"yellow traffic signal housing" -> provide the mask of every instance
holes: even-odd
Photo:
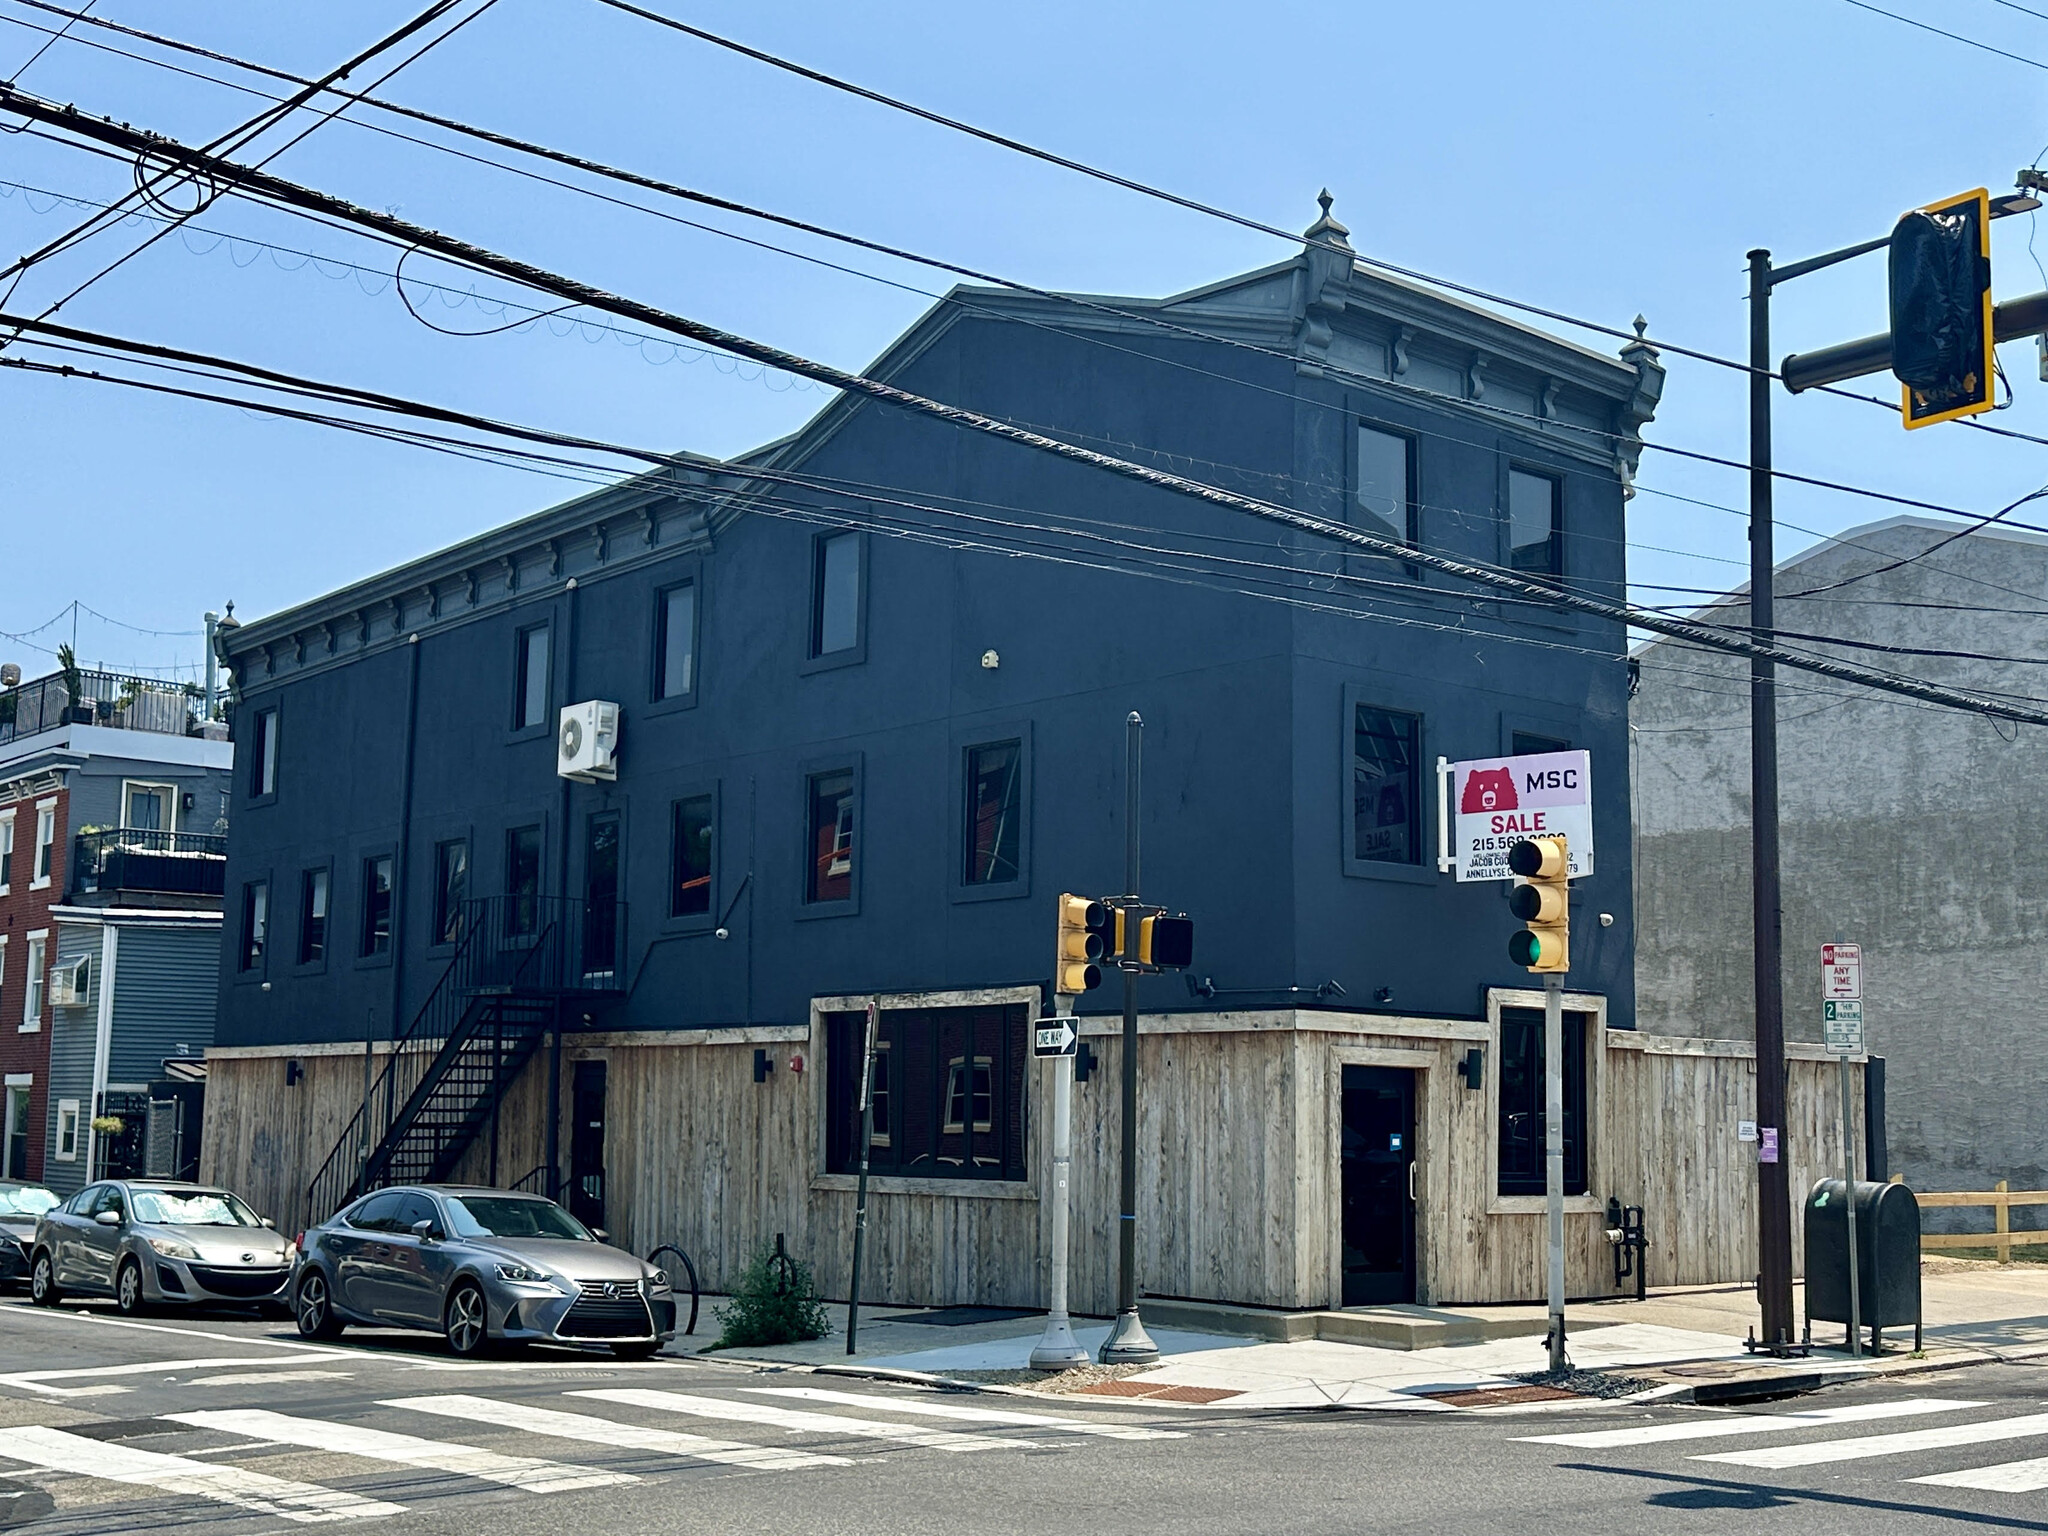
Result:
[[[1099,985],[1102,978],[1098,963],[1105,955],[1103,929],[1110,912],[1103,903],[1063,892],[1059,898],[1055,992],[1075,996]]]
[[[1979,188],[1903,215],[1890,237],[1889,272],[1893,372],[1901,380],[1902,421],[1907,430],[1990,410],[1994,408],[1994,312],[1990,272],[1989,191]]]
[[[1547,835],[1518,842],[1508,851],[1509,868],[1520,878],[1509,897],[1511,914],[1525,922],[1524,930],[1510,936],[1509,949],[1511,961],[1536,973],[1562,973],[1569,967],[1569,864],[1567,840],[1563,835]]]
[[[1183,969],[1192,963],[1193,923],[1186,915],[1171,916],[1161,913],[1142,917],[1140,922],[1137,959],[1143,964],[1165,970]]]

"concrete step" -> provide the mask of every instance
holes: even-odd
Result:
[[[1215,1303],[1146,1297],[1140,1307],[1148,1326],[1252,1337],[1281,1342],[1319,1339],[1385,1349],[1410,1350],[1481,1343],[1501,1339],[1544,1335],[1548,1320],[1540,1310],[1507,1317],[1477,1317],[1413,1304],[1299,1312]]]

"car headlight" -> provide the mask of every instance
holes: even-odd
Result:
[[[650,1293],[666,1293],[671,1291],[672,1287],[669,1279],[665,1272],[656,1269],[647,1277],[646,1287]]]
[[[522,1264],[511,1262],[501,1262],[496,1265],[496,1273],[501,1280],[519,1283],[548,1283],[551,1278],[546,1272]]]
[[[201,1257],[195,1247],[178,1239],[151,1237],[148,1241],[153,1250],[160,1255],[182,1260],[195,1261]]]

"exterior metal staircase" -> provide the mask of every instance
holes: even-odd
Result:
[[[465,903],[463,934],[448,965],[405,1033],[394,1044],[360,1105],[306,1190],[306,1223],[323,1221],[359,1193],[388,1185],[444,1181],[492,1124],[507,1091],[542,1045],[567,995],[613,992],[624,972],[617,949],[624,932],[623,911],[610,909],[595,921],[582,901],[510,895]]]

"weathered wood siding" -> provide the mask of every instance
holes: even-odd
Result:
[[[1417,1072],[1418,1300],[1440,1304],[1528,1301],[1543,1294],[1542,1198],[1496,1195],[1498,1003],[1485,1021],[1403,1020],[1317,1012],[1155,1017],[1140,1020],[1139,1273],[1146,1293],[1282,1307],[1329,1307],[1341,1303],[1339,1097],[1344,1064],[1391,1066]],[[832,1298],[847,1292],[854,1214],[852,1176],[823,1174],[823,1037],[817,1025],[568,1037],[560,1074],[563,1159],[576,1061],[607,1063],[606,1219],[616,1242],[639,1253],[673,1241],[693,1255],[707,1288],[720,1289],[779,1232]],[[1740,1043],[1643,1036],[1591,1029],[1589,1192],[1567,1204],[1568,1288],[1575,1297],[1614,1292],[1604,1210],[1609,1194],[1646,1209],[1652,1284],[1739,1282],[1755,1273],[1756,1145],[1737,1141],[1736,1120],[1753,1114],[1753,1061]],[[1064,1064],[1034,1061],[1027,1067],[1027,1180],[991,1185],[876,1177],[872,1182],[863,1294],[878,1303],[1044,1306],[1047,1294],[1045,1206],[1051,1074]],[[282,1054],[211,1053],[203,1174],[233,1186],[282,1223],[301,1219],[304,1189],[361,1097],[360,1053],[300,1054],[306,1077],[287,1091]],[[1075,1090],[1071,1305],[1098,1316],[1114,1308],[1121,1040],[1114,1020],[1083,1021],[1097,1072]],[[1795,1047],[1784,1145],[1795,1200],[1838,1159],[1834,1065]],[[545,1161],[547,1052],[538,1052],[506,1097],[497,1151],[503,1183]],[[1486,1052],[1483,1089],[1468,1089],[1455,1064],[1474,1045]],[[488,1142],[479,1140],[455,1179],[488,1181]],[[752,1081],[756,1047],[776,1057],[767,1082]]]

